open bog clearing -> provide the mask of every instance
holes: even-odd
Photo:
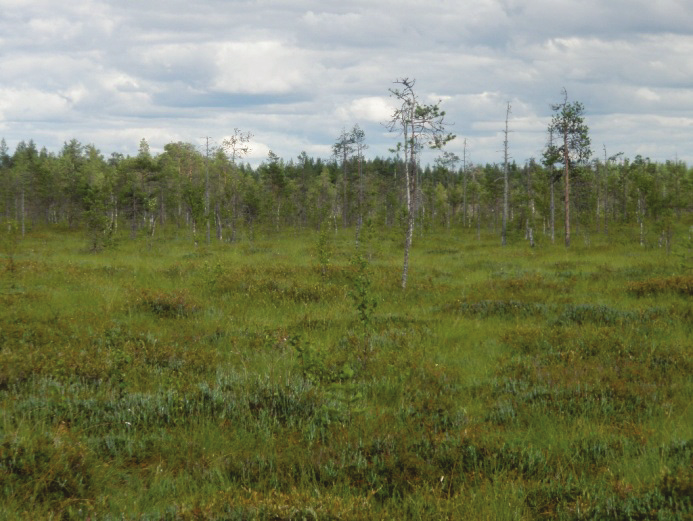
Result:
[[[690,256],[613,239],[565,248],[542,239],[534,249],[521,240],[502,248],[496,236],[477,239],[473,231],[414,232],[407,290],[401,290],[402,233],[383,230],[364,235],[357,249],[352,233],[268,232],[259,239],[195,247],[186,235],[170,229],[151,240],[121,241],[99,254],[86,253],[83,234],[33,231],[0,266],[0,515],[4,519],[576,519],[689,519],[693,511],[693,413],[692,409],[693,281]]]

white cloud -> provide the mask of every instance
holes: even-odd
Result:
[[[308,86],[311,78],[316,74],[305,51],[277,41],[259,41],[257,42],[225,42],[219,45],[215,57],[217,76],[213,83],[213,87],[223,91],[237,93],[286,93],[296,89],[301,90]]]
[[[14,121],[18,120],[29,121],[51,120],[60,117],[69,118],[70,101],[61,95],[43,92],[37,89],[0,89],[0,115],[4,120]]]
[[[656,102],[661,100],[661,98],[656,92],[649,88],[643,87],[637,89],[636,94],[639,98],[649,102]]]
[[[377,123],[389,121],[394,113],[395,107],[391,99],[384,97],[373,96],[355,99],[345,107],[339,107],[337,110],[337,116],[341,121],[352,122],[373,122]]]
[[[456,134],[468,138],[469,154],[477,161],[497,161],[506,102],[512,102],[513,154],[518,162],[542,149],[550,104],[559,101],[564,86],[571,100],[583,101],[595,142],[613,143],[627,153],[649,147],[651,158],[666,159],[672,150],[692,162],[693,74],[693,13],[687,1],[597,0],[347,0],[340,3],[272,0],[231,2],[216,0],[186,2],[89,0],[58,5],[48,0],[0,0],[0,51],[2,132],[9,142],[33,138],[55,148],[67,136],[98,144],[106,152],[128,148],[135,153],[140,138],[149,136],[154,151],[168,138],[195,142],[202,135],[223,136],[235,127],[255,133],[258,146],[253,160],[262,160],[270,148],[284,158],[294,157],[302,150],[326,155],[342,128],[362,124],[373,155],[385,155],[397,137],[386,133],[381,124],[391,118],[393,101],[387,94],[397,77],[416,78],[419,98],[431,103],[440,99]],[[458,153],[462,147],[460,138],[450,148]]]
[[[34,18],[29,21],[27,27],[31,34],[35,42],[39,43],[43,41],[47,42],[51,42],[57,39],[68,40],[74,37],[80,33],[82,29],[82,22],[72,22],[62,17],[52,17],[50,18]]]

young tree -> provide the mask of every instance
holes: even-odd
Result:
[[[439,149],[456,137],[444,130],[448,124],[445,120],[445,111],[440,110],[440,102],[431,105],[421,104],[414,91],[415,79],[403,78],[394,82],[402,87],[395,89],[390,89],[391,95],[400,103],[400,107],[396,109],[388,125],[390,131],[398,131],[403,135],[404,149],[404,163],[407,203],[407,226],[401,287],[406,288],[408,274],[409,256],[413,234],[416,206],[418,154],[425,145]]]
[[[444,171],[447,184],[447,188],[444,199],[450,207],[450,214],[449,219],[446,212],[446,226],[450,227],[450,221],[454,218],[456,206],[461,202],[454,177],[456,170],[456,166],[460,161],[459,156],[453,152],[445,151],[441,157],[435,159],[436,164]],[[436,199],[439,203],[443,201],[442,193],[440,192],[440,188],[436,185]]]
[[[274,226],[276,231],[279,231],[281,220],[281,214],[282,204],[288,184],[283,161],[270,149],[266,163],[263,164],[261,173],[264,178],[266,188],[272,197],[265,201],[269,205],[267,208],[267,215],[270,219],[274,218]]]
[[[554,114],[549,129],[550,134],[558,136],[561,140],[559,145],[550,143],[544,157],[563,164],[565,216],[565,241],[566,247],[570,247],[570,174],[573,167],[588,160],[591,154],[590,145],[589,130],[584,121],[584,106],[579,102],[568,103],[567,91],[563,89],[564,99],[562,103],[551,105]]]

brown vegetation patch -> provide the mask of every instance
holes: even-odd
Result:
[[[650,278],[642,281],[629,282],[627,285],[627,290],[639,297],[669,292],[687,296],[693,296],[693,276],[683,275],[678,276]]]

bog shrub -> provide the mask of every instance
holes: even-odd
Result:
[[[184,291],[167,292],[159,290],[144,289],[137,295],[136,300],[138,307],[144,310],[163,318],[181,318],[188,317],[196,313],[200,308],[196,301],[192,298]]]
[[[685,296],[693,296],[693,276],[682,275],[678,276],[652,278],[641,281],[628,282],[627,287],[627,291],[639,297],[669,292],[679,294]]]

